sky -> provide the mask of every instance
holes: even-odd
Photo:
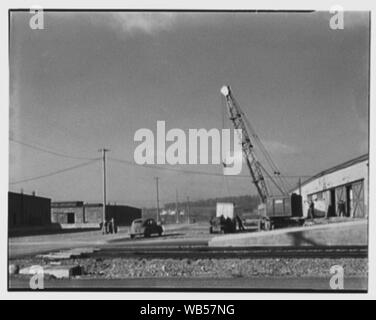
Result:
[[[166,129],[223,128],[223,110],[220,89],[224,84],[230,85],[236,98],[282,173],[287,176],[290,186],[296,185],[299,176],[305,177],[368,152],[368,109],[369,29],[368,12],[344,12],[344,30],[332,30],[328,24],[332,15],[328,12],[300,13],[218,13],[76,12],[44,12],[44,30],[32,30],[29,26],[30,12],[12,12],[10,23],[10,190],[46,196],[55,201],[65,200],[102,201],[102,166],[98,149],[105,147],[109,149],[107,165],[107,185],[108,201],[144,207],[155,206],[155,177],[160,177],[160,198],[162,203],[175,201],[176,191],[180,200],[199,199],[250,194],[256,193],[244,165],[242,177],[222,177],[222,165],[193,165],[165,166],[161,169],[146,168],[135,165],[133,155],[137,144],[133,138],[138,129],[147,128],[155,132],[158,120],[166,121]],[[182,172],[182,170],[214,173],[212,176]],[[225,128],[232,128],[230,121],[225,121]]]

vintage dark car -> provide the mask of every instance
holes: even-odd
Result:
[[[136,236],[140,236],[149,237],[154,234],[161,236],[163,232],[163,228],[159,223],[158,225],[154,219],[137,219],[132,222],[130,230],[130,236],[133,240]]]
[[[223,231],[223,226],[219,217],[213,217],[210,221],[210,227],[209,231],[211,234],[214,233],[222,233]]]

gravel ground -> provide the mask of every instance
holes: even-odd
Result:
[[[72,259],[62,261],[61,264],[77,264],[83,267],[84,273],[80,278],[96,278],[113,279],[165,277],[204,277],[209,278],[248,277],[266,277],[270,276],[279,277],[304,277],[317,276],[321,277],[330,276],[330,268],[334,265],[339,265],[343,266],[345,272],[345,276],[367,276],[368,268],[368,263],[367,259],[353,259],[349,258],[339,259],[292,259],[288,258],[272,259],[199,259],[195,260],[185,259],[180,260],[176,259],[130,259],[116,258],[114,259],[90,258]],[[28,266],[37,264],[43,266],[47,263],[40,259],[21,259],[9,261],[12,264],[16,264],[22,268]]]

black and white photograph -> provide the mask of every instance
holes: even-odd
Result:
[[[127,9],[9,8],[9,172],[7,218],[7,290],[11,292],[58,291],[163,292],[367,293],[369,265],[370,141],[371,10],[345,10],[338,4],[323,10],[223,10]],[[231,308],[219,308],[214,314],[231,314]],[[154,314],[148,305],[141,313]]]

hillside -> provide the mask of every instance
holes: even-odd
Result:
[[[189,203],[189,214],[191,222],[205,221],[209,221],[211,217],[215,216],[216,212],[216,202],[231,202],[235,203],[236,212],[241,216],[254,216],[253,212],[257,207],[259,200],[257,196],[253,196],[243,195],[245,196],[228,197],[224,197],[191,201]],[[165,206],[160,208],[161,215],[161,219],[166,223],[176,222],[177,218],[175,214],[175,203],[166,203]],[[180,213],[179,218],[179,222],[186,222],[188,219],[188,202],[178,202],[178,209]],[[156,208],[143,209],[143,218],[156,218]]]

